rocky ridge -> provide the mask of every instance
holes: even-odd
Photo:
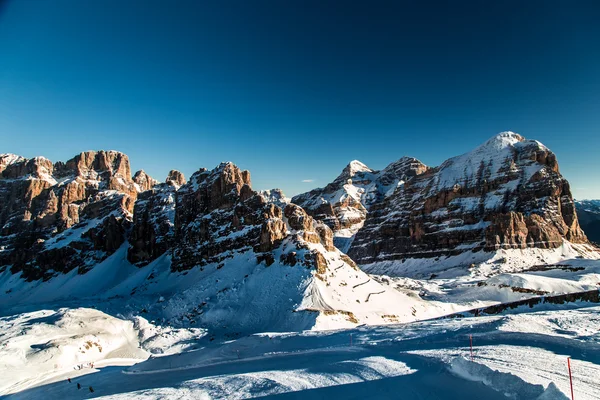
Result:
[[[359,161],[355,160],[349,163],[335,180],[323,188],[319,188],[292,198],[292,202],[298,204],[307,210],[309,214],[328,225],[334,232],[336,245],[342,250],[347,251],[356,233],[363,225],[369,208],[394,193],[396,189],[407,181],[427,171],[428,167],[415,158],[404,157],[380,171],[374,171]]]
[[[388,260],[398,260],[414,257],[434,257],[478,250],[493,251],[498,249],[553,248],[560,247],[565,239],[573,243],[587,243],[587,239],[579,226],[568,182],[560,174],[554,153],[537,141],[527,140],[513,132],[504,132],[492,138],[471,152],[445,161],[440,167],[432,169],[408,182],[399,190],[372,208],[364,227],[357,235],[349,254],[362,264]]]
[[[574,243],[588,243],[579,225],[568,183],[560,174],[555,155],[539,142],[526,139],[512,132],[503,132],[471,152],[448,160],[438,167],[430,168],[413,158],[404,157],[380,171],[374,171],[358,161],[352,161],[330,185],[292,198],[291,202],[278,190],[256,192],[251,188],[250,174],[231,163],[223,163],[213,170],[199,169],[187,182],[179,171],[171,171],[165,182],[159,184],[142,170],[132,176],[127,155],[113,151],[85,152],[64,163],[53,163],[42,157],[30,159],[8,154],[0,156],[0,199],[5,206],[0,213],[0,268],[10,267],[13,273],[21,272],[26,279],[48,279],[57,273],[78,269],[81,274],[126,244],[128,260],[141,268],[165,254],[170,258],[172,271],[182,271],[213,264],[218,265],[239,253],[252,252],[259,263],[274,263],[274,252],[286,239],[305,249],[317,244],[330,253],[340,248],[360,264],[457,254],[467,251],[559,247],[565,239]],[[291,263],[306,262],[319,271],[322,257],[310,250],[302,261],[284,253],[279,261]]]
[[[414,159],[403,158],[377,173],[357,161],[350,163],[336,180],[324,188],[296,196],[291,200],[306,208],[312,215],[333,227],[338,236],[351,238],[345,242],[336,241],[358,264],[369,264],[414,258],[433,258],[458,254],[468,251],[493,251],[498,249],[553,248],[561,246],[564,239],[573,243],[589,243],[579,225],[569,184],[560,173],[556,157],[547,147],[534,140],[527,140],[514,132],[502,132],[469,153],[449,159],[436,168],[426,167]],[[355,214],[355,219],[347,218],[349,205]],[[394,170],[393,179],[382,171]],[[350,226],[350,232],[343,229]]]
[[[143,173],[136,174],[138,182],[132,179],[128,157],[122,153],[114,151],[90,151],[81,153],[68,161],[54,163],[43,157],[29,159],[9,154],[0,155],[0,228],[0,268],[10,267],[13,273],[21,272],[26,279],[48,279],[57,273],[65,273],[77,267],[81,274],[114,252],[125,242],[125,235],[129,228],[135,201],[141,186],[150,184],[151,179]]]
[[[261,333],[269,329],[311,329],[319,318],[321,328],[334,320],[343,324],[400,322],[429,317],[436,307],[391,286],[387,277],[367,276],[353,260],[365,265],[411,259],[439,257],[473,251],[494,251],[499,249],[556,248],[566,240],[576,243],[588,243],[578,223],[568,184],[560,174],[555,155],[539,142],[527,140],[509,131],[493,138],[470,153],[450,159],[434,169],[406,156],[378,172],[353,160],[331,184],[288,200],[280,190],[256,191],[252,188],[250,173],[227,161],[210,170],[201,168],[186,181],[182,173],[172,170],[163,184],[159,183],[140,170],[132,176],[127,156],[117,152],[85,152],[64,163],[53,163],[42,157],[30,159],[12,155],[0,155],[0,199],[3,205],[0,217],[0,275],[7,278],[7,269],[27,280],[71,279],[74,275],[58,276],[73,270],[94,278],[107,269],[118,272],[108,279],[126,280],[109,283],[115,296],[144,294],[162,299],[145,311],[191,326],[198,321],[215,330],[247,329]],[[102,262],[97,271],[89,271]]]
[[[174,244],[176,191],[186,182],[183,173],[171,169],[164,183],[154,185],[139,195],[134,208],[132,220],[133,224],[129,238],[128,260],[139,266],[143,266],[153,261],[169,250]]]

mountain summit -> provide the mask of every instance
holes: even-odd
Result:
[[[556,157],[547,147],[535,140],[529,140],[513,132],[501,132],[472,151],[450,159],[435,168],[427,168],[415,159],[403,158],[377,173],[357,173],[352,182],[344,182],[345,173],[324,188],[296,196],[292,200],[332,227],[338,237],[337,243],[359,264],[374,264],[411,258],[432,258],[455,255],[468,251],[488,251],[511,248],[555,248],[561,246],[564,240],[574,243],[587,243],[587,239],[579,225],[569,184],[560,173]]]

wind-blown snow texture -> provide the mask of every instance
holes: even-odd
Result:
[[[499,316],[439,320],[385,327],[360,327],[353,330],[254,335],[223,343],[210,342],[200,331],[191,337],[176,331],[148,332],[148,323],[144,320],[137,322],[145,327],[142,335],[113,343],[115,355],[130,357],[115,359],[109,355],[101,356],[94,344],[90,356],[82,354],[78,344],[84,342],[72,336],[63,337],[60,348],[57,342],[47,342],[55,330],[69,328],[69,332],[85,331],[92,316],[98,321],[112,318],[89,309],[29,314],[0,319],[4,332],[0,340],[0,360],[14,362],[10,352],[15,347],[27,348],[20,330],[30,329],[25,338],[29,343],[46,343],[44,353],[70,355],[64,361],[94,360],[94,368],[85,363],[82,370],[60,365],[38,374],[28,370],[17,384],[13,375],[3,382],[3,394],[14,392],[7,399],[68,398],[95,397],[116,399],[245,398],[273,395],[294,398],[319,398],[335,396],[342,398],[394,398],[400,393],[407,399],[460,399],[464,398],[566,400],[570,391],[566,361],[571,356],[576,399],[598,399],[600,383],[596,378],[600,372],[599,308],[582,304],[576,309],[568,308],[545,311],[518,312]],[[156,336],[162,337],[162,349],[188,342],[194,345],[186,351],[154,356],[144,361],[148,354],[134,346],[156,345]],[[88,336],[90,342],[105,345],[116,325],[110,330],[101,327],[97,334]],[[41,356],[33,347],[22,354],[28,359]],[[473,337],[474,353],[472,362],[469,353],[469,335]],[[76,383],[83,385],[83,390],[77,391]],[[136,358],[141,363],[129,367]],[[94,394],[89,393],[88,386],[93,386]]]

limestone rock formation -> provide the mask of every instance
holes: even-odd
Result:
[[[220,267],[225,261],[243,255],[268,266],[276,261],[285,265],[301,264],[321,272],[326,270],[331,257],[351,266],[385,261],[458,254],[467,251],[558,247],[566,240],[575,243],[587,243],[587,238],[580,228],[568,182],[561,176],[555,154],[540,143],[506,131],[471,152],[448,160],[436,168],[429,168],[414,158],[404,157],[380,171],[374,171],[358,161],[352,161],[330,185],[293,198],[291,203],[279,189],[257,192],[251,188],[250,174],[231,163],[222,163],[213,170],[199,169],[187,182],[180,171],[171,170],[164,183],[159,184],[142,170],[132,177],[128,156],[115,151],[91,151],[81,153],[67,162],[54,163],[42,157],[27,159],[9,153],[0,156],[0,270],[9,269],[27,279],[45,279],[76,268],[82,274],[121,248],[126,249],[129,261],[141,268],[166,254],[173,271],[186,271],[211,265]]]
[[[319,188],[292,198],[292,202],[301,206],[311,215],[326,224],[333,230],[336,246],[345,251],[349,248],[356,232],[362,227],[370,207],[380,202],[386,197],[394,193],[397,187],[402,185],[407,181],[427,171],[428,167],[415,158],[404,157],[380,171],[374,171],[359,161],[355,160],[349,163],[335,180],[323,188]]]
[[[128,260],[139,266],[145,265],[167,252],[173,246],[174,232],[176,193],[179,187],[178,183],[184,178],[181,173],[175,175],[172,170],[164,183],[155,185],[150,189],[141,193],[136,201],[133,214],[133,226],[129,238]]]
[[[166,183],[175,187],[178,188],[186,183],[185,179],[184,174],[179,171],[175,170],[171,170],[168,175],[165,182]]]
[[[147,174],[144,170],[139,170],[133,175],[133,180],[137,187],[136,187],[138,192],[143,192],[150,189],[154,186],[158,184],[158,182]]]
[[[43,157],[28,159],[12,155],[0,155],[0,203],[2,207],[0,214],[0,268],[10,267],[13,272],[22,272],[26,279],[47,279],[57,272],[66,272],[76,267],[82,273],[115,251],[125,240],[124,234],[129,228],[130,217],[138,191],[130,173],[129,161],[126,155],[115,151],[82,152],[66,163],[58,162],[54,164]]]
[[[286,224],[283,211],[276,201],[270,202],[268,196],[251,190],[250,173],[240,169],[232,163],[223,163],[211,171],[202,169],[192,175],[188,183],[184,185],[177,191],[175,217],[175,246],[173,252],[172,269],[179,271],[221,262],[241,252],[254,251],[258,262],[264,262],[268,265],[274,261],[274,255],[270,252],[279,246],[283,240],[287,238],[294,241],[298,247],[306,247],[306,243],[321,244],[321,239],[311,218],[298,206],[290,204],[285,208]],[[333,249],[325,234],[324,248]],[[316,256],[301,262],[316,262]]]
[[[568,182],[560,174],[554,153],[537,141],[527,140],[513,132],[503,132],[471,152],[448,160],[439,167],[427,171],[407,181],[395,192],[370,208],[367,220],[356,236],[348,253],[357,262],[363,264],[414,257],[434,257],[469,251],[535,247],[540,248],[555,248],[562,245],[563,239],[576,243],[587,243],[587,239],[579,226]]]

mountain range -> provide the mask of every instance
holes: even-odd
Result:
[[[499,133],[471,151],[431,168],[413,157],[403,157],[377,172],[359,161],[351,161],[332,183],[288,199],[281,190],[254,191],[250,173],[227,161],[212,169],[200,168],[188,178],[174,169],[160,182],[141,170],[132,174],[128,156],[116,151],[85,151],[65,162],[0,154],[0,376],[0,395],[13,394],[18,398],[62,398],[73,396],[75,387],[59,381],[89,382],[91,394],[180,398],[194,379],[214,375],[209,381],[201,379],[193,392],[218,397],[250,397],[356,381],[415,374],[408,366],[419,351],[429,361],[418,368],[427,389],[444,371],[451,371],[440,395],[447,392],[529,393],[529,398],[565,398],[564,371],[541,346],[530,348],[532,334],[548,346],[595,346],[579,339],[592,332],[595,308],[573,311],[599,301],[600,253],[596,246],[600,222],[600,202],[574,200],[553,152],[542,144],[511,132]],[[454,354],[471,334],[490,345],[490,357],[511,366],[507,374]],[[549,366],[542,379],[527,377],[538,354]],[[314,372],[315,354],[330,354],[327,372]],[[578,364],[578,373],[596,376],[596,365]],[[481,375],[489,390],[476,385],[467,390],[463,385]],[[583,386],[587,393],[597,393],[598,385],[590,377]],[[268,372],[263,378],[248,370],[247,366]],[[535,306],[549,313],[534,312],[521,314]],[[393,357],[412,351],[401,363]],[[307,368],[289,369],[299,363]]]
[[[126,254],[126,262],[142,269],[160,259],[167,264],[171,274],[184,274],[192,270],[206,273],[206,291],[217,297],[228,297],[225,292],[234,288],[238,292],[267,278],[236,270],[235,277],[229,276],[227,286],[215,285],[222,270],[242,258],[248,263],[245,272],[257,272],[260,266],[274,270],[301,265],[306,271],[284,286],[294,293],[302,288],[302,299],[310,299],[303,309],[332,313],[360,308],[349,293],[330,290],[330,281],[346,271],[360,279],[369,279],[362,271],[384,275],[402,275],[406,261],[415,276],[435,262],[447,269],[490,258],[500,250],[557,249],[567,244],[594,252],[578,220],[595,236],[597,232],[598,202],[576,204],[554,154],[541,143],[510,132],[500,133],[469,153],[449,159],[437,167],[428,167],[415,158],[403,157],[377,172],[359,161],[351,161],[331,184],[288,199],[280,190],[253,191],[249,174],[228,161],[209,171],[203,167],[186,180],[181,172],[173,170],[161,184],[141,170],[132,175],[127,155],[114,151],[86,151],[67,161],[54,163],[43,157],[28,159],[8,153],[0,156],[0,200],[3,205],[0,215],[0,269],[10,282],[47,282],[74,271],[83,276],[119,252]],[[20,301],[17,287],[5,288],[6,302]],[[386,292],[371,279],[371,292]],[[328,302],[350,302],[347,310]],[[290,310],[299,308],[297,302],[288,306]],[[344,285],[352,284],[346,276]]]
[[[86,151],[67,161],[54,163],[43,157],[28,159],[10,154],[0,155],[0,266],[4,304],[83,297],[105,293],[117,296],[166,295],[172,304],[186,304],[175,314],[216,327],[237,325],[239,330],[310,328],[333,320],[347,324],[366,323],[369,316],[391,321],[412,320],[442,312],[447,308],[415,298],[383,284],[379,276],[425,277],[436,272],[480,264],[498,257],[499,251],[536,251],[568,248],[580,257],[597,257],[578,221],[582,216],[593,233],[598,214],[596,203],[587,203],[578,216],[567,180],[561,176],[555,154],[542,144],[511,132],[502,132],[467,154],[449,159],[437,167],[428,167],[415,158],[403,157],[378,172],[357,161],[352,161],[330,185],[288,199],[280,190],[259,192],[252,189],[250,174],[227,161],[210,170],[202,168],[186,180],[181,172],[173,170],[161,184],[141,170],[132,175],[127,155],[113,151]],[[79,280],[86,290],[67,289],[64,279]],[[39,295],[34,294],[60,282],[61,291]],[[106,277],[95,276],[94,270],[112,270]],[[248,321],[239,318],[242,309]]]

